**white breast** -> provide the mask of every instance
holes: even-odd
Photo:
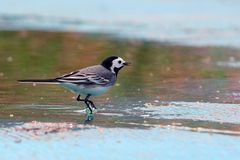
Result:
[[[63,87],[75,93],[79,93],[78,94],[86,96],[90,94],[90,95],[94,96],[98,96],[104,93],[109,90],[112,86],[98,86],[90,87],[86,87],[82,85],[78,85],[69,83],[65,83],[61,84]]]

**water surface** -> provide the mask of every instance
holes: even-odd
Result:
[[[70,156],[74,159],[100,156],[107,159],[122,159],[109,152],[109,158],[99,150],[99,146],[103,147],[104,151],[111,150],[119,155],[143,159],[148,158],[158,159],[159,157],[175,159],[179,157],[192,160],[192,156],[208,157],[212,159],[218,159],[220,155],[236,160],[239,152],[240,118],[239,66],[240,58],[239,50],[221,47],[194,47],[173,45],[151,41],[112,38],[107,35],[94,33],[90,34],[71,32],[60,32],[30,31],[24,30],[22,31],[0,31],[0,115],[1,155],[6,159],[15,159],[19,156],[25,159],[42,159],[59,157],[58,153],[67,153],[60,157],[67,160]],[[86,117],[84,103],[78,103],[74,94],[54,85],[26,85],[17,83],[16,79],[37,78],[52,78],[83,67],[96,64],[109,55],[117,55],[131,61],[133,65],[120,71],[117,83],[111,91],[100,97],[92,98],[98,108],[94,121],[86,125],[84,121]],[[171,155],[169,148],[174,149],[175,154]],[[12,150],[17,150],[16,155],[11,155]],[[85,153],[94,150],[90,156]],[[46,151],[46,148],[51,148],[51,151]],[[114,151],[113,146],[118,147]],[[67,150],[70,146],[71,150]]]

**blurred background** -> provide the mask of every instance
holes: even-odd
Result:
[[[88,158],[97,159],[101,157],[105,159],[150,159],[168,158],[177,159],[192,159],[193,156],[200,159],[219,159],[220,154],[222,159],[237,159],[240,155],[240,124],[240,111],[239,107],[240,99],[240,21],[238,21],[240,13],[240,2],[236,0],[204,0],[200,1],[186,0],[123,0],[119,1],[101,0],[84,1],[80,0],[52,0],[48,1],[14,0],[0,1],[0,128],[0,153],[4,159],[16,159],[20,156],[25,159],[67,159]],[[116,84],[111,91],[102,96],[93,98],[98,108],[95,119],[91,125],[84,125],[85,114],[84,105],[76,102],[76,95],[58,86],[50,85],[25,85],[16,83],[18,79],[37,79],[52,78],[88,66],[97,64],[110,55],[119,56],[133,64],[131,67],[121,70]],[[95,150],[94,156],[86,154],[88,150]],[[65,154],[59,157],[63,149]],[[17,151],[14,156],[11,151]],[[119,154],[114,154],[117,149]],[[52,150],[48,151],[50,145]]]
[[[73,31],[96,32],[107,33],[116,35],[126,37],[156,40],[163,42],[201,46],[202,45],[214,45],[239,47],[239,28],[240,24],[237,20],[239,17],[239,2],[236,0],[203,0],[200,2],[189,0],[169,0],[130,0],[115,1],[107,0],[92,0],[91,3],[83,0],[64,0],[38,1],[24,0],[20,3],[16,0],[10,0],[6,1],[1,1],[1,28],[4,29],[59,30],[64,31]]]

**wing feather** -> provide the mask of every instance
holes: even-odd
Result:
[[[75,72],[71,72],[71,73],[64,75],[58,78],[56,78],[57,81],[65,83],[72,83],[80,85],[81,84],[98,84],[98,85],[102,84],[106,84],[110,81],[109,80],[94,73],[83,73]]]

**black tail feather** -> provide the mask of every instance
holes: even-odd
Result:
[[[18,80],[18,82],[23,83],[42,83],[45,84],[43,83],[50,84],[58,84],[59,82],[55,79],[28,79],[26,80]]]

